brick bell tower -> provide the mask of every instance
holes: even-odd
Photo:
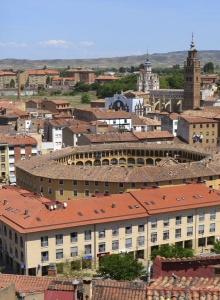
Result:
[[[184,63],[184,97],[182,105],[182,109],[185,110],[191,109],[195,109],[200,107],[200,62],[197,57],[197,51],[194,44],[193,37],[193,33],[192,35],[192,39],[187,59]]]

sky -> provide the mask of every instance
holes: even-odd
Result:
[[[189,50],[193,31],[194,39],[197,50],[219,50],[220,44],[218,36],[220,1],[216,0],[209,1],[201,0],[82,0],[0,0],[0,9],[1,13],[0,24],[0,59],[12,58],[37,60],[42,59],[86,59],[119,57],[158,53]]]

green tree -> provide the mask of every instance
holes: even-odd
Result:
[[[211,62],[209,62],[205,64],[203,68],[203,71],[206,73],[210,73],[208,74],[214,73],[214,64]]]
[[[90,85],[86,84],[82,81],[78,81],[75,85],[74,89],[76,90],[74,91],[81,92],[88,92],[90,89]]]
[[[43,68],[43,70],[46,70],[47,69],[46,64]]]
[[[46,79],[46,84],[49,85],[50,85],[51,81],[50,77],[48,75]]]
[[[81,98],[81,103],[85,104],[89,104],[91,100],[91,98],[89,94],[88,93],[84,93]]]
[[[144,267],[142,263],[137,261],[131,254],[112,254],[109,256],[104,256],[100,261],[100,265],[98,270],[98,274],[99,274],[105,278],[110,278],[114,280],[133,280],[143,274],[144,270]]]
[[[212,249],[211,247],[211,252],[213,252],[217,254],[220,254],[220,240],[217,240],[214,244]]]
[[[160,245],[158,249],[154,249],[151,254],[151,258],[153,261],[156,257],[158,255],[162,257],[169,258],[176,258],[189,257],[193,257],[194,255],[194,251],[191,247],[189,248],[185,248],[178,246],[174,244],[168,245],[170,244],[162,244],[164,245]]]
[[[10,82],[10,87],[13,88],[15,87],[15,82],[12,78]]]
[[[124,67],[120,67],[119,70],[120,73],[125,73],[125,71],[126,71]]]

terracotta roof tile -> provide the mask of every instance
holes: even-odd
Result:
[[[108,143],[125,142],[131,142],[138,141],[138,138],[133,134],[135,133],[127,132],[124,132],[120,133],[108,133],[86,134],[82,137],[85,138],[92,143]]]
[[[159,278],[149,286],[146,289],[147,295],[147,299],[152,299],[156,300],[165,299],[191,299],[196,300],[198,299],[217,300],[220,295],[220,278],[203,278],[191,277],[187,278],[183,277],[176,277],[172,276],[170,277],[161,277]]]
[[[15,135],[17,136],[5,136],[5,139],[8,145],[37,145],[37,142],[35,138],[28,136],[19,136]]]
[[[139,140],[144,139],[150,140],[151,139],[169,138],[174,138],[174,135],[167,131],[150,131],[148,132],[133,132],[133,133]]]
[[[108,280],[104,280],[106,281],[94,281],[94,286],[93,291],[92,300],[98,300],[102,299],[109,300],[113,300],[117,299],[124,300],[146,300],[146,284],[142,282],[135,281],[131,282],[124,282]]]

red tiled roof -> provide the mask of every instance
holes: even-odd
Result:
[[[189,123],[192,124],[207,123],[218,123],[218,121],[211,119],[203,117],[193,117],[189,116],[181,115],[181,118],[185,120]]]
[[[101,300],[99,299],[108,300],[146,300],[146,284],[142,282],[135,281],[131,282],[124,281],[124,282],[108,280],[103,281],[99,280],[101,281],[94,281],[94,286],[93,291],[92,300]]]
[[[30,75],[55,75],[57,74],[58,76],[59,72],[55,70],[27,70],[27,73]]]
[[[36,145],[37,143],[36,139],[32,137],[28,136],[5,136],[5,139],[8,145]]]
[[[122,110],[116,111],[105,108],[76,108],[74,112],[81,112],[86,111],[91,113],[98,119],[119,119],[124,118],[128,119],[132,117],[131,116],[130,113],[127,112]]]
[[[169,277],[161,277],[159,278],[149,286],[146,288],[147,292],[147,300],[174,299],[193,299],[195,300],[200,299],[215,300],[219,299],[220,293],[220,277],[209,278],[205,278],[189,277],[190,278],[182,277],[173,276]]]
[[[0,285],[4,285],[8,283],[13,282],[15,285],[15,289],[16,291],[20,291],[25,293],[34,292],[39,292],[44,291],[48,289],[50,285],[53,285],[54,290],[67,291],[72,291],[73,289],[72,282],[73,278],[64,278],[60,279],[57,277],[46,277],[32,276],[20,275],[4,274],[0,273]],[[72,292],[72,296],[73,298],[73,294]]]
[[[150,131],[148,132],[133,132],[134,135],[139,139],[152,139],[169,138],[174,138],[174,135],[167,131]]]
[[[44,293],[44,300],[75,300],[75,298],[73,292],[67,291],[58,291],[50,290],[46,290]]]
[[[47,100],[56,104],[70,104],[70,102],[68,101],[56,99],[54,100]]]
[[[91,134],[87,134],[82,137],[84,137],[92,143],[105,143],[124,142],[131,142],[138,141],[138,139],[133,133],[129,132],[124,132],[120,133],[103,133]]]

